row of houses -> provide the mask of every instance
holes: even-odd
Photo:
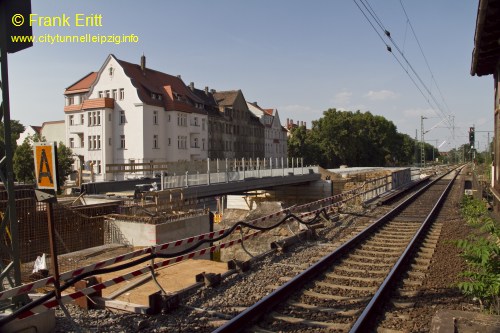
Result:
[[[247,102],[241,90],[217,91],[209,88],[197,89],[193,83],[186,85],[179,76],[174,76],[151,69],[146,66],[146,57],[142,56],[139,64],[130,63],[109,55],[98,71],[90,73],[67,88],[64,93],[65,101],[64,111],[65,141],[79,159],[74,159],[93,169],[96,181],[125,179],[125,174],[107,172],[107,165],[201,160],[205,159],[276,158],[287,158],[287,130],[281,125],[278,110],[263,108],[256,103]]]

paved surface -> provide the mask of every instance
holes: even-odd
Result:
[[[500,332],[500,316],[488,315],[477,313],[455,310],[439,310],[432,320],[431,333],[476,333],[478,332],[483,333],[496,333]]]

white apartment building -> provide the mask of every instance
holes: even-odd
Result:
[[[265,158],[287,158],[287,130],[282,126],[277,109],[263,109],[255,102],[253,103],[247,102],[248,108],[253,114],[257,116],[265,128]]]
[[[146,68],[146,59],[142,55],[140,64],[134,64],[117,59],[114,55],[109,55],[98,72],[92,72],[69,87],[65,91],[65,111],[66,144],[71,147],[75,155],[80,157],[86,168],[93,168],[96,181],[115,180],[152,176],[146,172],[138,172],[134,175],[119,173],[106,172],[106,166],[110,164],[124,164],[199,160],[208,158],[208,119],[202,100],[187,87],[179,77],[174,76]]]

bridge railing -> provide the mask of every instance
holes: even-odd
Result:
[[[295,163],[291,163],[284,167],[273,168],[272,164],[266,164],[257,165],[253,164],[225,170],[225,171],[201,173],[197,171],[196,173],[187,171],[183,174],[176,174],[163,176],[161,182],[161,189],[166,189],[223,183],[243,181],[247,179],[252,179],[268,177],[283,177],[288,176],[309,174],[312,170],[313,173],[318,173],[318,166],[304,166],[302,159],[297,159]]]

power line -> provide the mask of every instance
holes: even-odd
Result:
[[[410,19],[403,4],[402,0],[400,0],[400,2],[401,6],[411,30],[414,37],[420,50],[431,76],[432,81],[434,82],[442,100],[449,113],[453,113],[447,104],[445,99],[432,71],[426,56],[423,50],[423,48],[417,36]]]
[[[359,0],[365,9],[365,10],[360,6],[356,0],[353,0],[365,18],[369,23],[382,41],[386,46],[387,50],[391,53],[399,64],[407,74],[413,83],[415,85],[432,109],[436,108],[442,114],[438,116],[444,120],[450,127],[452,126],[447,114],[443,111],[441,106],[415,69],[411,64],[397,44],[392,38],[390,32],[385,27],[382,21],[377,15],[367,0]],[[405,67],[400,59],[392,52],[392,48],[387,43],[382,35],[375,26],[372,20],[377,24],[384,34],[396,49],[413,74],[417,79],[422,87],[427,92],[428,96],[423,92],[421,87],[417,83],[410,73]],[[436,105],[432,105],[431,100]],[[371,15],[372,21],[369,17]],[[413,32],[415,30],[411,27]],[[407,18],[409,22],[408,16]],[[427,59],[426,62],[428,64]]]

